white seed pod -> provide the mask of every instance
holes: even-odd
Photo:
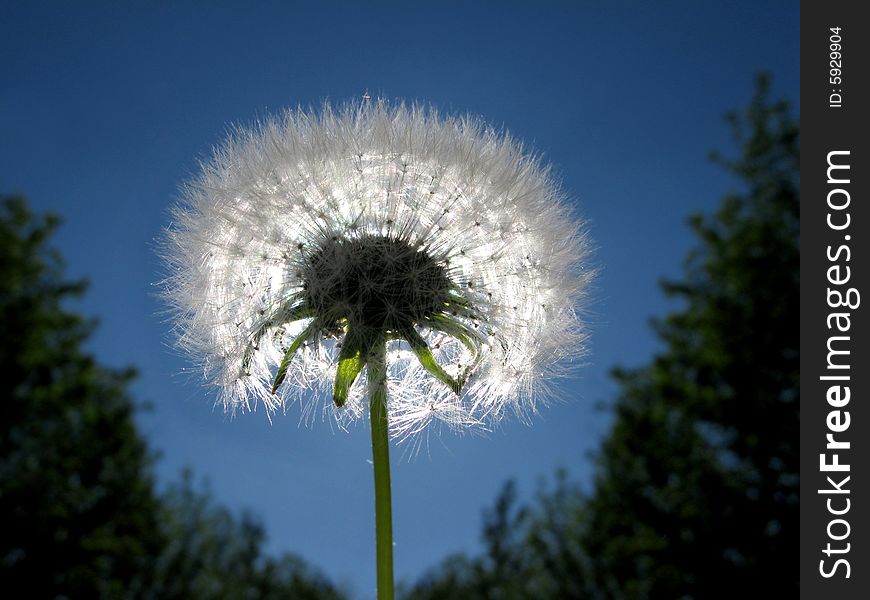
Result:
[[[202,361],[206,380],[218,386],[225,410],[251,409],[261,402],[270,412],[299,400],[309,416],[321,405],[344,424],[368,413],[364,377],[354,377],[340,395],[334,383],[343,348],[355,344],[363,349],[387,339],[388,403],[391,432],[396,438],[411,435],[438,421],[458,429],[499,419],[511,411],[525,418],[550,397],[546,383],[583,355],[586,332],[578,315],[593,273],[585,263],[590,249],[581,222],[574,216],[548,169],[507,135],[493,131],[474,119],[445,117],[423,107],[364,101],[318,112],[289,111],[249,129],[237,129],[185,187],[164,242],[164,253],[169,272],[163,291],[174,311],[178,344]]]

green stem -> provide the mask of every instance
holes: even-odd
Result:
[[[380,341],[375,344],[368,361],[367,374],[370,400],[372,445],[374,472],[376,531],[377,582],[378,600],[394,600],[392,528],[390,468],[389,463],[389,436],[388,432],[386,342]]]

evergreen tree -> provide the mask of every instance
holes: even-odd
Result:
[[[64,279],[61,257],[46,244],[58,221],[53,217],[34,217],[21,197],[9,197],[0,204],[0,370],[4,411],[0,426],[0,573],[5,589],[26,590],[29,598],[114,598],[142,596],[151,576],[152,557],[159,553],[163,543],[157,519],[157,501],[153,492],[149,454],[134,425],[134,406],[126,390],[134,372],[130,370],[112,370],[99,365],[83,347],[94,325],[68,309],[69,301],[84,292],[85,284]]]
[[[702,242],[687,258],[684,280],[664,283],[665,293],[682,301],[684,307],[654,326],[667,347],[646,368],[615,373],[624,391],[617,400],[615,424],[601,451],[595,492],[588,503],[589,527],[580,540],[590,558],[597,587],[611,597],[712,598],[748,590],[782,591],[784,585],[797,592],[799,433],[799,130],[785,103],[768,101],[769,79],[760,76],[756,94],[743,116],[729,115],[741,155],[736,160],[714,159],[743,181],[743,189],[727,196],[714,217],[693,216],[690,223]]]

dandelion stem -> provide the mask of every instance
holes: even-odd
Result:
[[[370,400],[372,445],[374,472],[376,531],[376,548],[378,600],[393,600],[394,596],[391,499],[386,375],[386,340],[379,340],[373,345],[368,363],[367,375]]]

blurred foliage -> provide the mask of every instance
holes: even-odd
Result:
[[[176,484],[165,494],[161,521],[168,543],[159,559],[158,576],[152,591],[155,598],[212,600],[244,598],[261,600],[293,598],[299,600],[339,600],[345,596],[297,556],[288,554],[276,559],[264,555],[262,548],[265,538],[264,528],[248,513],[236,518],[225,508],[215,503],[207,489],[194,489],[191,476],[188,472],[180,483]]]
[[[86,284],[64,279],[62,258],[47,243],[57,224],[55,216],[34,217],[21,197],[0,198],[0,377],[4,410],[0,426],[0,582],[5,590],[23,590],[27,598],[109,598],[212,599],[272,598],[331,599],[342,597],[328,582],[295,557],[267,558],[263,552],[264,530],[248,516],[237,519],[184,480],[162,497],[155,494],[149,452],[134,423],[134,404],[127,390],[134,371],[109,369],[99,365],[84,347],[94,325],[69,309],[70,300],[82,295]]]
[[[471,558],[458,554],[448,558],[413,585],[400,588],[398,597],[419,600],[478,599],[521,600],[530,599],[595,598],[588,574],[589,562],[580,542],[586,527],[585,498],[577,485],[570,482],[564,472],[559,472],[552,489],[542,486],[533,501],[519,507],[515,486],[510,481],[504,486],[493,507],[485,513],[482,537],[484,552],[482,556]]]
[[[755,95],[745,112],[728,115],[740,154],[735,160],[712,157],[742,182],[740,191],[727,195],[714,216],[695,215],[689,220],[701,243],[688,255],[682,280],[663,282],[664,293],[678,300],[680,309],[653,324],[665,347],[646,367],[614,372],[622,390],[615,402],[613,426],[598,455],[593,491],[587,497],[563,477],[528,504],[518,507],[512,485],[505,488],[485,521],[483,557],[453,556],[403,594],[416,599],[477,598],[719,598],[745,594],[778,596],[798,592],[799,384],[799,128],[786,103],[770,101],[768,77],[759,76]]]
[[[137,596],[152,576],[152,558],[162,546],[146,447],[135,430],[132,414],[134,409],[126,389],[134,373],[103,368],[82,348],[94,326],[66,308],[69,299],[80,296],[85,283],[65,281],[60,256],[46,245],[58,221],[53,217],[34,218],[20,197],[4,199],[0,214],[0,365],[4,410],[0,428],[0,573],[5,586],[26,590],[33,598],[96,598],[121,597],[126,590]]]
[[[798,590],[799,390],[799,130],[785,103],[768,101],[768,78],[760,77],[757,94],[743,115],[729,115],[741,156],[735,160],[713,158],[744,182],[744,190],[727,195],[713,217],[693,216],[690,223],[702,242],[688,257],[683,282],[664,282],[665,293],[682,301],[686,307],[654,325],[666,348],[647,368],[615,373],[624,391],[617,401],[615,427],[602,448],[596,490],[588,505],[589,527],[583,539],[597,587],[613,597],[623,592],[630,597],[721,597],[753,590],[753,594]]]

